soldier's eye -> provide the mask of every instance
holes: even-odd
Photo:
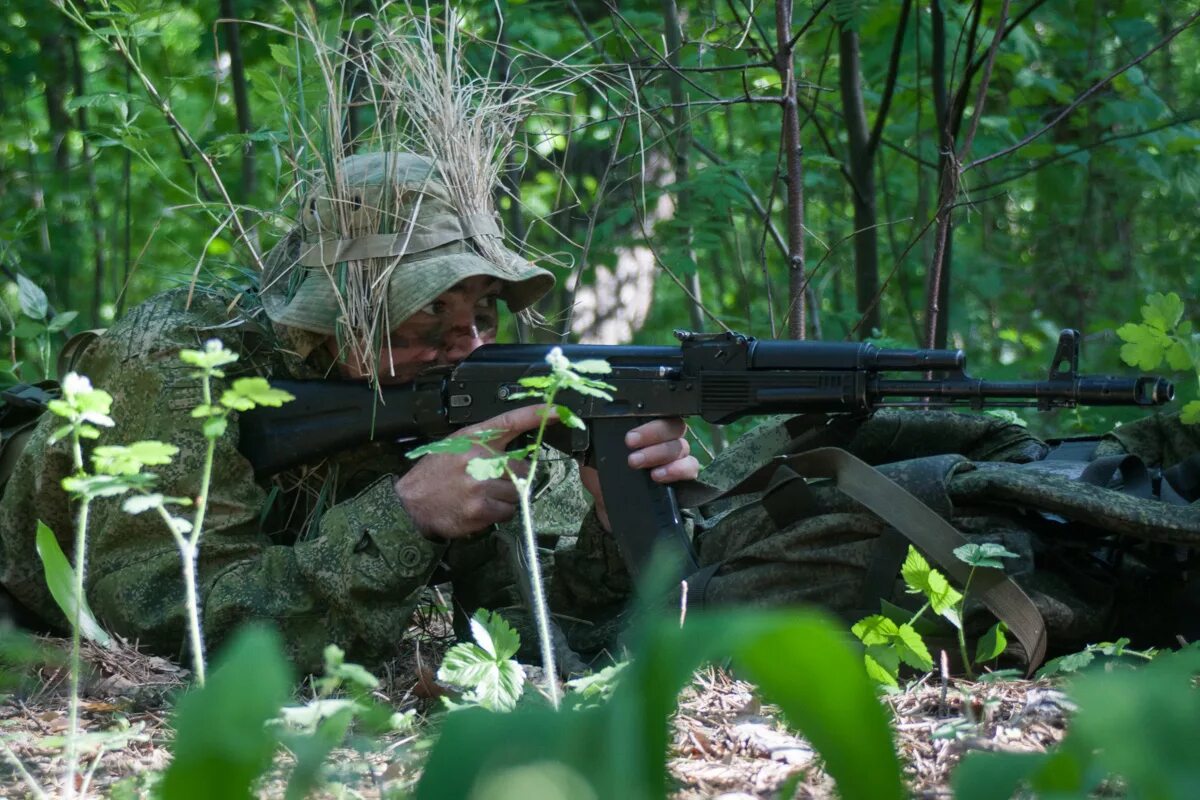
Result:
[[[445,309],[445,303],[441,301],[436,300],[419,309],[419,312],[425,314],[432,316],[439,316]]]

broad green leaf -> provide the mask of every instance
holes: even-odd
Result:
[[[1147,324],[1161,331],[1168,332],[1174,330],[1182,318],[1184,311],[1184,305],[1179,295],[1173,292],[1167,294],[1153,293],[1148,296],[1146,304],[1141,309],[1142,317]]]
[[[21,318],[8,333],[14,338],[28,340],[36,339],[45,334],[47,330],[47,326],[40,321]]]
[[[1001,620],[994,625],[978,640],[974,659],[976,664],[982,664],[993,660],[1003,653],[1007,646],[1007,640],[1005,634],[1008,626]]]
[[[214,416],[206,419],[202,426],[202,430],[206,438],[211,439],[216,439],[222,436],[226,431],[228,424],[227,418],[223,416]]]
[[[475,446],[475,442],[467,436],[455,436],[446,438],[412,449],[405,454],[411,459],[416,459],[425,455],[434,454],[463,454],[468,452]]]
[[[875,647],[863,654],[864,665],[867,676],[878,684],[899,688],[898,674],[899,666],[899,660],[894,650],[882,647]]]
[[[619,684],[621,675],[629,662],[623,661],[606,667],[592,674],[568,680],[566,684],[567,689],[582,699],[587,700],[597,699],[607,700]]]
[[[118,496],[134,488],[145,488],[151,486],[154,480],[154,475],[100,475],[77,477],[70,476],[62,479],[62,486],[67,492],[80,497],[91,499],[102,497],[113,497]]]
[[[1200,424],[1200,401],[1190,401],[1181,409],[1181,421],[1185,424],[1193,425]]]
[[[162,494],[156,493],[132,496],[123,501],[122,508],[125,512],[132,515],[136,515],[159,508],[163,506],[164,498]]]
[[[223,343],[217,339],[211,339],[205,342],[204,350],[195,350],[185,349],[180,351],[180,359],[186,364],[205,370],[214,370],[220,367],[237,361],[239,356],[235,353],[224,348]]]
[[[1155,369],[1161,362],[1171,341],[1166,334],[1148,326],[1128,323],[1117,329],[1118,336],[1127,343],[1121,346],[1121,357],[1128,365],[1144,370]]]
[[[39,320],[44,320],[47,315],[49,306],[47,296],[43,290],[23,275],[19,274],[17,276],[19,306],[23,314],[32,319]]]
[[[580,394],[610,401],[614,398],[608,391],[593,386],[592,382],[574,381],[564,383],[564,388],[575,391]]]
[[[221,398],[221,404],[242,412],[258,406],[279,407],[284,403],[295,399],[293,395],[283,390],[272,388],[266,379],[259,377],[248,377],[238,379],[233,382],[232,387],[224,392]]]
[[[586,430],[586,425],[582,419],[569,408],[563,405],[555,404],[554,409],[559,420],[568,427],[580,430]]]
[[[470,460],[466,467],[467,473],[473,478],[478,481],[500,478],[505,474],[505,468],[510,456],[506,454],[502,454],[498,456],[477,457]]]
[[[1179,340],[1173,340],[1166,350],[1165,357],[1167,364],[1171,369],[1180,371],[1194,368],[1192,355],[1185,343]]]
[[[335,644],[329,644],[324,651],[324,666],[326,676],[341,681],[346,681],[371,691],[379,686],[379,680],[359,664],[346,662],[344,652]]]
[[[65,330],[78,315],[78,311],[64,311],[54,316],[47,325],[47,331],[54,333]]]
[[[525,670],[516,662],[506,659],[498,660],[477,644],[460,643],[449,650],[437,674],[440,680],[464,690],[463,699],[491,710],[506,711],[514,708],[524,689]]]
[[[901,569],[902,576],[909,588],[909,592],[923,594],[929,601],[934,612],[945,617],[957,626],[959,622],[956,614],[949,614],[962,599],[962,595],[952,587],[941,573],[933,569],[914,547],[910,545],[906,559]]]
[[[898,631],[898,625],[887,617],[882,615],[871,615],[854,624],[851,629],[853,634],[867,646],[878,645],[886,645],[892,642]]]
[[[99,446],[93,451],[92,460],[97,472],[113,476],[121,475],[126,476],[138,474],[144,466],[161,466],[169,463],[178,450],[177,446],[151,440],[137,442],[128,446]]]
[[[268,628],[250,627],[240,631],[222,653],[204,688],[188,692],[178,702],[172,721],[174,731],[173,758],[162,779],[160,789],[163,800],[195,800],[217,797],[239,800],[256,796],[253,791],[255,782],[270,766],[277,744],[275,727],[266,724],[278,715],[291,690],[292,676],[278,634]]]
[[[1042,678],[1076,672],[1090,665],[1095,660],[1095,653],[1089,649],[1058,657],[1049,661],[1038,670],[1037,677]]]
[[[475,613],[470,622],[472,636],[480,646],[498,660],[508,659],[515,656],[520,646],[520,638],[517,632],[500,613],[481,610]]]
[[[954,555],[961,561],[975,567],[982,567],[1003,569],[1003,562],[999,559],[1008,558],[1019,558],[1018,554],[1013,553],[1001,545],[994,543],[970,543],[954,549]]]
[[[527,376],[519,379],[518,383],[523,386],[531,389],[540,390],[544,390],[550,388],[555,382],[551,376]],[[518,399],[516,395],[512,395],[509,399]]]
[[[77,604],[80,635],[105,647],[111,646],[112,639],[96,620],[88,605],[85,596],[80,603],[76,591],[74,571],[50,528],[38,519],[36,537],[36,549],[41,560],[47,585],[56,603],[70,624],[74,627]]]
[[[612,369],[608,362],[602,359],[586,359],[575,362],[571,362],[571,369],[576,372],[592,374],[610,374]]]
[[[899,626],[895,637],[897,654],[903,662],[916,669],[926,671],[933,669],[933,660],[921,635],[910,625],[906,623]]]
[[[190,413],[191,418],[204,418],[226,414],[226,410],[217,405],[201,404],[193,408]]]

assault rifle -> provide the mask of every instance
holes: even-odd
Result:
[[[553,442],[560,449],[589,459],[598,469],[613,530],[626,561],[635,577],[660,541],[668,544],[688,571],[697,566],[672,488],[652,482],[647,471],[628,468],[624,434],[653,418],[696,416],[719,425],[750,415],[861,412],[887,406],[933,408],[1036,407],[1043,410],[1080,405],[1159,406],[1174,398],[1173,384],[1157,376],[1117,377],[1078,374],[1080,332],[1063,330],[1046,380],[1005,382],[969,377],[962,350],[880,348],[868,343],[761,340],[733,333],[701,334],[677,331],[680,346],[565,345],[561,350],[569,360],[604,359],[613,369],[604,379],[615,387],[613,402],[565,391],[557,399],[587,423],[587,432],[555,425],[570,440]],[[488,420],[513,407],[512,396],[522,391],[519,378],[549,373],[545,358],[552,345],[484,345],[459,364],[428,370],[411,383],[375,391],[363,382],[272,380],[273,385],[291,392],[297,399],[278,408],[260,408],[240,415],[240,448],[261,478],[372,441],[411,437],[438,439],[460,428]]]

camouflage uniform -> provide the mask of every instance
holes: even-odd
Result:
[[[418,533],[394,494],[393,480],[412,464],[396,448],[379,443],[343,454],[317,471],[290,473],[266,485],[255,483],[249,464],[237,451],[236,424],[218,441],[199,570],[203,630],[213,647],[241,622],[267,620],[281,631],[300,665],[318,666],[322,647],[334,641],[364,661],[387,657],[402,637],[421,590],[441,567],[454,584],[456,600],[468,614],[478,607],[506,607],[519,602],[513,574],[503,553],[513,527],[452,544],[431,541]],[[159,490],[170,496],[197,496],[206,442],[189,411],[201,401],[200,383],[179,360],[178,351],[217,336],[242,359],[229,370],[228,380],[251,373],[268,377],[321,378],[330,367],[318,349],[303,359],[276,338],[270,324],[227,315],[228,298],[201,294],[186,309],[186,290],[162,293],[134,309],[88,349],[77,370],[114,396],[112,415],[118,426],[99,440],[115,444],[154,438],[180,447],[172,464],[157,469]],[[85,588],[93,610],[105,626],[160,653],[177,654],[186,639],[180,556],[162,521],[152,514],[133,516],[122,512],[119,500],[98,500],[92,505]],[[38,518],[47,522],[69,554],[72,545],[73,509],[59,482],[72,471],[68,442],[47,445],[47,437],[58,424],[49,414],[38,425],[0,502],[0,581],[30,610],[61,628],[65,621],[47,590],[33,539]],[[588,508],[574,462],[560,456],[546,460],[535,509],[538,530],[545,542],[576,535]]]
[[[1046,457],[1050,447],[1021,428],[992,417],[933,412],[883,411],[860,423],[842,418],[836,443],[921,498],[971,540],[1000,542],[1021,557],[1005,566],[1030,596],[1046,621],[1052,647],[1061,649],[1115,635],[1138,635],[1170,641],[1187,626],[1194,636],[1200,589],[1186,571],[1200,543],[1200,504],[1173,505],[1072,479]],[[907,599],[893,567],[883,584],[872,585],[868,576],[881,556],[879,541],[891,530],[884,521],[828,483],[812,483],[802,501],[793,500],[771,509],[761,493],[723,501],[697,511],[698,543],[702,564],[719,566],[699,597],[706,605],[747,604],[766,607],[816,603],[851,618],[879,611],[879,596],[903,605]],[[1121,453],[1137,454],[1150,468],[1165,468],[1200,453],[1200,428],[1180,424],[1178,414],[1149,417],[1101,438],[1092,458]],[[796,417],[762,425],[720,457],[701,477],[727,486],[777,455],[804,451],[818,444]]]

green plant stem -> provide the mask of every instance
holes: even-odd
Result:
[[[523,531],[532,591],[534,617],[537,628],[547,692],[554,708],[558,709],[560,705],[560,697],[550,631],[548,610],[547,610],[532,514],[530,494],[532,478],[520,479],[518,486]],[[532,476],[536,462],[536,458],[531,462],[530,475]]]
[[[81,642],[80,627],[84,593],[84,579],[86,555],[86,536],[90,499],[85,495],[81,500],[76,522],[76,533],[74,549],[74,605],[71,623],[72,632],[69,671],[69,694],[68,729],[65,753],[66,768],[64,794],[65,798],[74,798],[76,793],[75,778],[78,767],[79,693],[81,666]],[[72,430],[72,451],[77,476],[83,474],[82,449],[78,427],[81,422],[76,422]]]
[[[199,542],[204,522],[213,466],[216,440],[206,435],[207,444],[201,476],[200,493],[196,500],[196,508],[190,533],[186,541],[187,547],[181,547],[190,638],[197,681],[200,687],[204,687],[206,676],[202,636],[200,627],[198,597],[196,587],[196,563],[199,552]],[[212,407],[211,379],[211,370],[206,370],[202,382],[205,407]]]
[[[973,668],[973,662],[969,655],[965,637],[965,605],[975,570],[973,565],[965,583],[959,607],[959,623],[957,627],[957,636],[964,669],[968,678],[974,681],[975,675]]]
[[[14,767],[17,772],[26,783],[34,797],[38,800],[47,800],[48,796],[24,765],[3,739],[0,739],[0,747],[5,757]]]

